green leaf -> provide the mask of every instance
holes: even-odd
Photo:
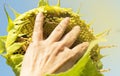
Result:
[[[95,65],[95,64],[90,57],[90,52],[93,47],[97,44],[102,41],[104,41],[104,39],[97,39],[99,40],[95,40],[91,42],[85,54],[84,55],[72,68],[65,72],[57,74],[49,74],[45,76],[102,76],[104,75],[100,73],[97,69]]]

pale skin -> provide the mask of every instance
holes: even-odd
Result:
[[[43,39],[43,29],[44,17],[42,13],[39,13],[36,17],[34,28],[32,39],[32,41],[28,47],[28,48],[24,56],[24,57],[20,74],[20,76],[44,76],[45,74],[49,74],[62,72],[67,70],[73,66],[76,62],[85,52],[89,44],[87,43],[89,42],[84,42],[80,44],[77,45],[71,49],[70,48],[80,33],[80,27],[78,26],[76,26],[62,38],[64,32],[69,23],[70,19],[68,17],[62,20],[59,24],[53,31],[49,36],[47,39]]]

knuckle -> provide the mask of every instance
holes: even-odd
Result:
[[[58,45],[62,47],[65,46],[65,42],[63,41],[57,42],[60,44]]]
[[[75,35],[73,33],[69,33],[67,36],[67,38],[74,38],[76,37],[72,35]]]
[[[63,24],[68,24],[70,20],[68,17],[63,20],[62,21]]]
[[[64,49],[65,51],[70,52],[72,50],[70,48],[66,47],[64,47]]]

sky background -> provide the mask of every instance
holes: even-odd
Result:
[[[120,0],[61,0],[61,7],[68,7],[73,8],[74,11],[77,11],[78,8],[80,8],[80,14],[82,19],[85,20],[86,23],[91,24],[91,28],[94,29],[95,34],[96,34],[107,29],[111,29],[111,31],[107,37],[106,37],[108,41],[101,45],[106,45],[110,44],[112,45],[112,44],[116,45],[116,47],[108,49],[104,49],[100,52],[104,55],[106,55],[106,57],[102,59],[103,64],[105,69],[111,69],[110,72],[107,72],[103,74],[106,76],[119,76],[120,68],[120,49]],[[0,36],[2,36],[7,34],[6,30],[7,24],[7,19],[4,10],[3,11],[4,4],[8,4],[9,5],[16,10],[21,13],[25,13],[24,12],[36,7],[37,7],[38,0],[0,0]],[[0,56],[0,76],[15,76],[10,67],[5,63],[5,59]],[[49,1],[51,5],[55,5],[57,2],[57,0],[49,0]],[[9,13],[12,18],[13,20],[14,18],[13,13],[8,9],[7,9]]]

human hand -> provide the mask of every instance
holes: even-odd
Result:
[[[88,46],[88,42],[86,42],[79,44],[73,48],[71,50],[70,48],[76,39],[80,32],[80,27],[78,26],[76,26],[68,33],[62,38],[61,38],[65,30],[69,23],[70,19],[68,18],[63,19],[57,27],[56,25],[56,27],[47,39],[44,40],[43,37],[43,27],[44,17],[42,13],[39,13],[36,18],[35,23],[32,39],[32,43],[29,46],[24,56],[24,57],[21,70],[20,76],[43,76],[45,74],[57,73],[65,71],[72,67],[76,62],[85,52]]]

